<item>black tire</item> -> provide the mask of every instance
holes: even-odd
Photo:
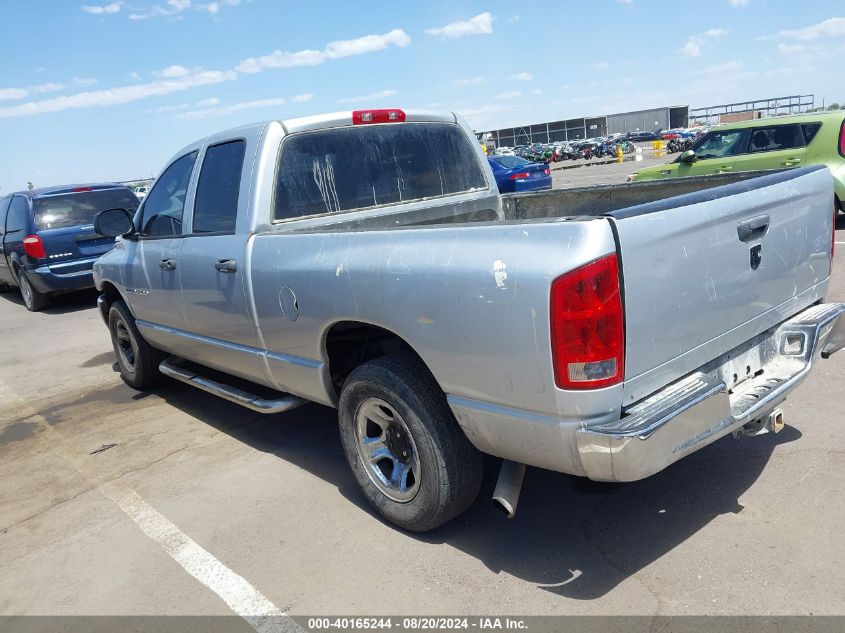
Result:
[[[483,455],[472,446],[460,428],[447,404],[445,396],[428,370],[416,359],[399,356],[387,356],[365,363],[354,370],[345,381],[339,401],[339,423],[342,443],[353,474],[369,503],[388,521],[404,529],[419,532],[431,530],[447,522],[467,509],[477,497],[483,476]],[[374,404],[383,410],[387,408],[396,430],[410,434],[410,441],[403,439],[401,446],[389,446],[391,422],[385,429],[375,429],[379,437],[385,437],[384,449],[393,449],[398,457],[403,448],[409,448],[412,456],[407,458],[410,471],[414,474],[416,490],[410,498],[401,501],[392,498],[376,484],[375,465],[364,465],[363,451],[373,450],[359,440],[359,419]],[[391,457],[381,459],[392,463],[394,470],[398,462]],[[391,493],[400,495],[401,487]],[[369,428],[370,420],[362,423]]]
[[[110,307],[108,315],[108,326],[122,379],[130,386],[138,390],[142,390],[157,384],[162,377],[159,371],[159,365],[165,355],[160,351],[150,345],[143,337],[136,326],[134,318],[123,301],[117,300]]]
[[[27,309],[32,312],[37,312],[42,310],[48,306],[50,301],[49,295],[40,292],[36,290],[28,279],[25,272],[21,271],[18,274],[18,279],[24,304]]]

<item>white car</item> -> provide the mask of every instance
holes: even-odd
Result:
[[[494,154],[497,156],[511,156],[515,155],[513,149],[509,147],[500,147],[495,150]]]
[[[139,186],[134,189],[133,192],[138,199],[141,200],[146,197],[149,191],[149,186]]]

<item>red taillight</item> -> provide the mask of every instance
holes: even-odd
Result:
[[[624,316],[620,292],[618,259],[615,254],[590,263],[555,280],[551,288],[551,342],[556,386],[562,389],[593,389],[616,384],[622,381],[624,373]]]
[[[78,187],[71,190],[73,193],[88,192],[94,191],[92,187]]]
[[[519,173],[513,174],[508,177],[512,180],[525,179],[529,177],[529,172],[521,172]]]
[[[37,235],[28,235],[23,240],[23,247],[26,254],[30,257],[38,259],[46,258],[46,252],[41,238]]]
[[[550,170],[551,169],[547,168],[543,170],[545,175],[550,175]]]
[[[397,109],[378,109],[374,110],[361,110],[352,112],[353,125],[381,123],[403,122],[407,119],[404,111]]]

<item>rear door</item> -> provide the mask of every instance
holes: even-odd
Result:
[[[28,199],[21,195],[13,195],[11,200],[5,220],[4,249],[4,254],[10,268],[14,272],[14,264],[22,262],[24,257],[23,240],[30,232],[30,208]]]
[[[266,380],[259,354],[260,344],[256,327],[249,314],[244,283],[247,265],[246,254],[249,200],[247,194],[251,176],[248,169],[243,169],[247,142],[240,138],[210,145],[206,150],[200,168],[189,231],[178,258],[182,295],[188,330],[193,337],[191,349],[186,352],[192,360],[253,380]],[[237,231],[239,221],[241,230]]]
[[[815,167],[763,176],[717,188],[697,192],[611,213],[618,235],[623,266],[626,324],[626,404],[637,400],[746,341],[823,297],[827,285],[832,229],[832,180],[826,168]]]
[[[805,163],[806,155],[806,145],[800,124],[785,124],[751,128],[748,133],[748,137],[744,152],[736,157],[734,169],[738,171],[769,170],[800,167]]]

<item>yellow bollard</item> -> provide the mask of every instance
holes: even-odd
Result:
[[[616,157],[620,159],[624,157],[623,152],[621,145],[617,145],[616,148]]]

